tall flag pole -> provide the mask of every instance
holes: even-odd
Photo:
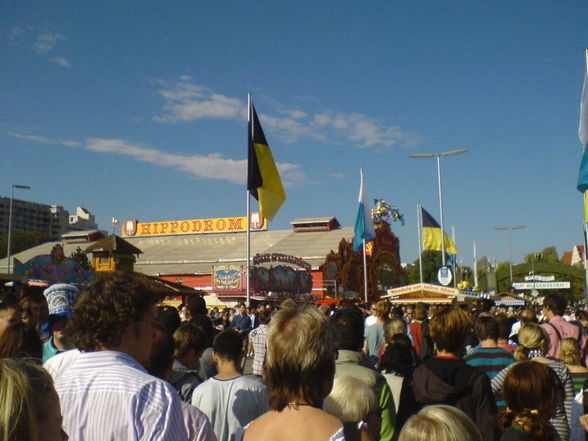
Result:
[[[584,226],[583,230],[585,243],[588,242],[587,235],[588,211],[588,151],[587,147],[588,141],[588,49],[585,49],[585,69],[583,86],[580,110],[579,129],[578,133],[580,142],[583,150],[582,158],[579,172],[577,189],[584,194],[584,218],[583,222]],[[585,247],[584,257],[586,294],[588,294],[588,262],[586,258],[587,251]]]
[[[263,131],[253,103],[252,97],[249,92],[248,97],[248,164],[247,187],[247,306],[250,302],[250,255],[251,251],[250,240],[250,197],[251,195],[259,202],[259,209],[262,219],[273,220],[279,209],[286,199],[286,195],[270,148]]]
[[[367,206],[364,179],[363,168],[360,168],[360,186],[358,211],[354,231],[354,236],[353,245],[354,253],[363,247],[364,293],[364,299],[366,303],[368,298],[367,277],[367,261],[365,248],[366,248],[365,244],[375,238],[375,233],[372,220],[370,216],[370,212]]]
[[[423,284],[423,277],[422,254],[422,225],[421,208],[420,204],[417,204],[417,221],[418,227],[417,231],[418,239],[419,266],[419,271],[420,283]]]
[[[454,287],[457,288],[457,282],[456,263],[456,255],[453,255],[452,258],[453,267],[453,271]],[[452,224],[452,241],[455,245],[456,240],[455,237],[455,228]]]
[[[474,269],[474,288],[477,289],[478,289],[478,279],[477,262],[476,247],[476,243],[477,242],[473,241],[473,249]]]

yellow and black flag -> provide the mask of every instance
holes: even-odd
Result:
[[[441,236],[441,227],[437,222],[425,209],[421,207],[422,230],[423,244],[424,249],[435,250],[442,251]],[[457,250],[451,239],[444,233],[445,252],[448,254],[457,254]]]
[[[285,192],[274,160],[270,149],[262,129],[252,101],[251,100],[249,112],[248,155],[248,178],[247,187],[253,196],[259,202],[260,214],[271,222],[286,198]]]

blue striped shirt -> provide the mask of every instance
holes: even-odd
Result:
[[[63,417],[63,427],[71,440],[98,441],[152,441],[185,441],[187,437],[185,430],[180,401],[179,397],[171,385],[148,374],[142,366],[132,357],[124,353],[113,351],[98,351],[80,354],[71,365],[55,382],[55,387],[59,396]]]

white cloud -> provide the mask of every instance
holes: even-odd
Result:
[[[172,85],[166,83],[162,83],[164,87],[157,92],[165,99],[164,106],[164,113],[154,118],[157,122],[173,122],[182,121],[187,122],[204,118],[230,119],[239,118],[246,106],[238,99],[229,97],[216,93],[205,87],[192,84],[189,82],[190,78],[186,76],[182,76],[180,81]]]
[[[271,138],[275,137],[287,143],[296,143],[305,138],[341,145],[350,144],[356,147],[380,150],[399,145],[406,147],[412,146],[418,141],[416,136],[395,126],[385,124],[369,116],[356,113],[348,114],[329,112],[313,113],[299,109],[286,108],[274,103],[274,114],[260,113],[260,121],[271,143]],[[153,118],[159,122],[188,122],[205,118],[224,119],[247,119],[247,112],[245,103],[239,99],[220,94],[204,86],[195,84],[190,76],[184,75],[175,83],[159,80],[154,82],[162,87],[156,92],[164,99],[163,113]]]
[[[246,175],[247,159],[237,160],[226,158],[216,152],[206,155],[188,155],[172,154],[148,147],[131,143],[125,140],[92,138],[87,140],[86,146],[89,150],[106,153],[114,153],[132,157],[137,160],[160,166],[173,168],[190,174],[202,179],[224,180],[232,183],[246,185]],[[306,183],[307,179],[305,174],[297,164],[279,163],[278,168],[285,186],[290,187]]]
[[[332,173],[328,173],[327,176],[338,179],[344,178],[346,176],[342,173],[338,172],[330,172]]]
[[[62,57],[54,57],[50,59],[53,62],[61,66],[61,67],[70,68],[72,67],[71,63],[69,61]]]
[[[68,140],[54,139],[33,135],[29,135],[21,134],[13,132],[8,132],[7,134],[15,138],[28,140],[44,144],[59,145],[70,147],[81,147],[83,144],[79,142]]]
[[[65,39],[63,35],[59,33],[55,33],[45,32],[37,37],[37,39],[34,45],[35,50],[39,53],[44,54],[52,50],[58,42]]]
[[[22,38],[24,35],[24,30],[21,26],[17,25],[14,25],[8,32],[8,36],[9,40],[13,41]]]

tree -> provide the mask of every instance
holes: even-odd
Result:
[[[11,255],[18,253],[43,243],[50,241],[49,235],[45,232],[39,231],[23,231],[18,229],[12,230],[11,243]],[[8,236],[8,232],[0,233],[0,258],[5,258],[7,254]]]
[[[442,265],[441,260],[441,252],[433,250],[424,250],[421,255],[423,267],[423,283],[437,283],[437,272]],[[420,283],[419,260],[417,259],[414,263],[412,268],[408,274],[408,280],[410,284]]]
[[[77,262],[87,271],[91,270],[92,266],[89,259],[88,258],[86,253],[78,246],[75,251],[71,253],[69,257]]]
[[[530,253],[525,256],[525,263],[559,263],[559,259],[556,247],[550,246],[545,248],[540,252]]]

